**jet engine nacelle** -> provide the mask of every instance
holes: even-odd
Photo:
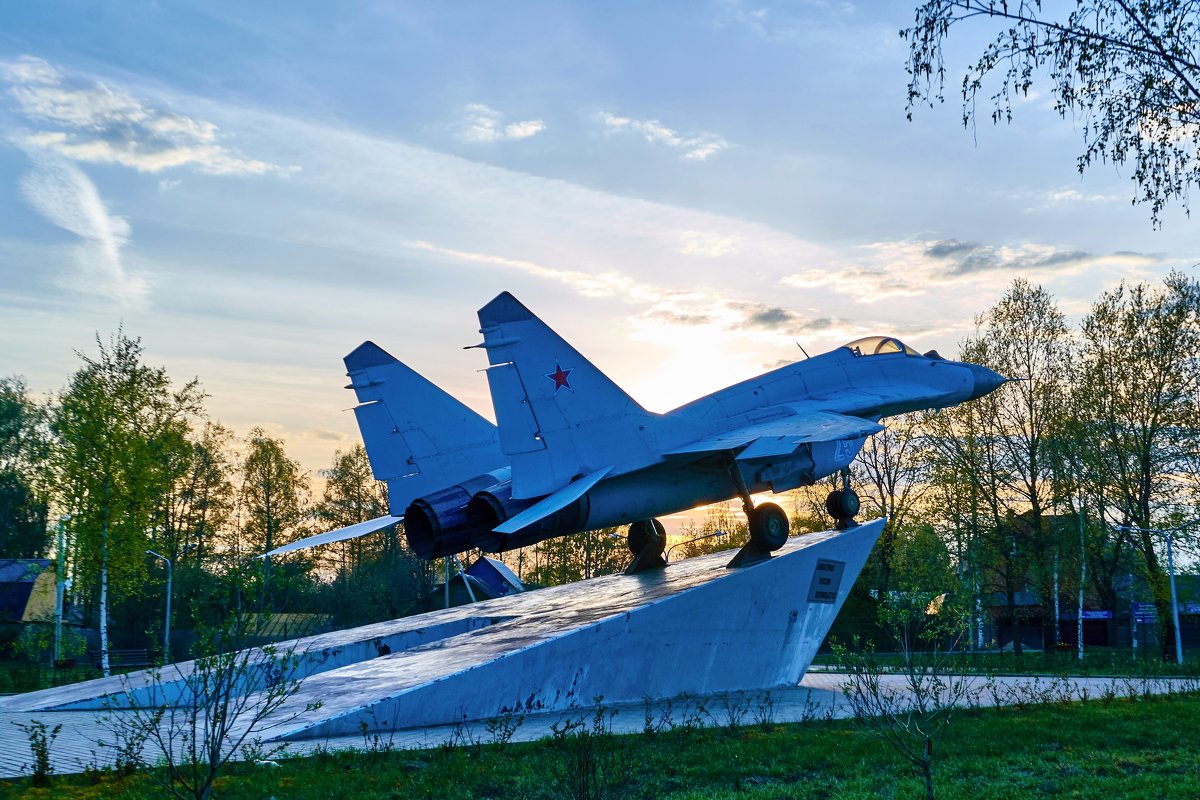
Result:
[[[589,514],[590,502],[586,494],[559,510],[514,534],[495,533],[494,528],[534,504],[538,499],[513,499],[511,482],[507,481],[497,487],[478,492],[471,500],[467,507],[468,526],[474,533],[473,545],[486,552],[496,553],[534,544],[553,537],[569,534],[584,529]]]
[[[409,547],[419,558],[430,559],[457,554],[471,548],[476,534],[468,513],[468,508],[473,496],[486,490],[495,491],[501,487],[510,485],[506,469],[477,476],[461,483],[414,500],[408,507],[404,516],[404,527]]]

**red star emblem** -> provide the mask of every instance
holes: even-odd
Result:
[[[569,381],[569,377],[573,369],[568,369],[564,370],[556,359],[556,371],[546,374],[546,377],[553,381],[555,385],[555,395],[560,389],[565,388],[573,392],[574,390]]]

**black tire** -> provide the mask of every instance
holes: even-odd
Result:
[[[749,526],[751,543],[760,549],[769,552],[775,551],[783,547],[787,540],[790,526],[787,514],[780,506],[772,503],[763,503],[755,508],[750,516]]]
[[[665,551],[666,542],[665,527],[656,519],[649,519],[636,522],[631,524],[627,535],[627,545],[630,552],[635,558],[646,548],[652,549],[648,552],[661,554]]]
[[[860,507],[860,500],[857,494],[851,489],[833,491],[827,496],[826,507],[829,514],[836,520],[849,520],[856,516]]]

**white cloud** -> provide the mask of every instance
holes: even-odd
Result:
[[[1000,197],[1025,204],[1024,213],[1032,213],[1084,204],[1103,204],[1112,203],[1122,199],[1121,196],[1096,192],[1088,193],[1072,187],[1059,187],[1050,189],[1022,190],[999,193]]]
[[[460,128],[459,138],[469,142],[489,143],[498,141],[527,139],[545,130],[545,123],[539,119],[502,124],[503,114],[483,104],[470,104],[465,107],[466,117]]]
[[[1081,203],[1108,203],[1122,199],[1116,195],[1092,193],[1086,194],[1071,188],[1049,190],[1044,196],[1048,204]]]
[[[82,239],[75,252],[77,271],[71,280],[63,281],[65,285],[81,293],[107,296],[127,304],[135,304],[144,299],[147,293],[146,283],[142,278],[129,273],[122,261],[122,249],[128,241],[130,230],[128,223],[121,217],[110,214],[95,185],[78,167],[65,159],[55,155],[32,152],[34,169],[22,178],[20,184],[22,192],[29,204],[48,221]]]
[[[256,159],[244,157],[219,143],[219,132],[216,124],[157,109],[130,95],[96,80],[67,76],[42,59],[25,55],[12,62],[0,62],[0,77],[8,86],[8,94],[15,99],[17,109],[41,129],[13,137],[26,149],[43,149],[82,162],[119,164],[143,172],[155,173],[188,165],[213,175],[239,175],[294,171]]]
[[[681,237],[683,245],[678,252],[685,255],[696,255],[715,258],[737,252],[738,236],[725,236],[693,230],[683,231]]]
[[[881,242],[860,246],[838,263],[785,275],[780,282],[786,286],[803,289],[822,287],[844,294],[854,295],[860,302],[871,302],[894,297],[916,297],[943,292],[954,283],[969,283],[977,287],[989,287],[999,293],[1015,274],[1039,280],[1078,275],[1099,268],[1131,270],[1153,266],[1162,262],[1158,256],[1127,252],[1100,254],[1035,243],[996,246],[953,240],[908,240],[895,242]]]
[[[704,132],[688,136],[683,135],[655,120],[639,120],[603,112],[598,116],[610,132],[631,132],[639,134],[648,142],[665,145],[683,151],[682,158],[695,161],[704,161],[729,147],[729,143],[725,139],[714,133]]]

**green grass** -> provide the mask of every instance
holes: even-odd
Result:
[[[1134,661],[1128,648],[1109,648],[1091,647],[1086,650],[1084,660],[1079,660],[1074,650],[1059,652],[1028,652],[1019,657],[1011,653],[989,652],[966,652],[955,654],[954,663],[965,671],[978,674],[1051,675],[1156,677],[1175,676],[1200,677],[1200,651],[1185,649],[1185,662],[1182,666],[1172,662],[1164,662],[1157,651],[1150,652],[1143,648],[1138,659]],[[813,665],[836,669],[838,665],[836,657],[828,652],[814,658]],[[900,665],[900,656],[881,652],[876,654],[876,660],[885,665],[891,662]]]
[[[48,665],[22,660],[0,661],[0,694],[22,693],[91,679],[101,676],[101,671],[86,664],[79,664],[73,667],[56,669]]]
[[[215,798],[391,798],[443,800],[447,798],[574,798],[572,777],[593,773],[580,764],[595,763],[601,797],[694,799],[699,798],[922,798],[925,789],[892,750],[848,721],[823,721],[770,727],[676,729],[654,734],[580,736],[524,744],[463,746],[424,751],[328,753],[284,761],[279,769],[238,764],[217,782]],[[1036,797],[1094,798],[1098,799],[1200,798],[1200,697],[1193,695],[1002,709],[964,710],[956,717],[940,750],[935,780],[939,799],[1000,800]],[[21,798],[145,798],[165,796],[145,775],[125,778],[102,774],[59,777],[49,789],[29,789],[27,781],[0,782],[0,794]]]

